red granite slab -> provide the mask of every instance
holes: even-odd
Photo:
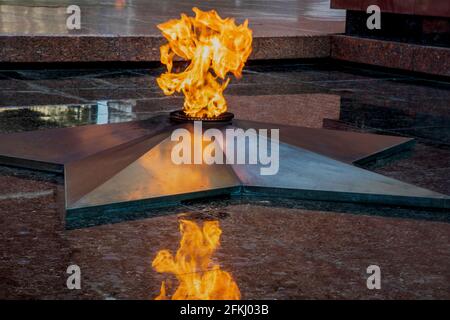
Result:
[[[444,33],[450,33],[450,19],[442,18],[436,18],[424,17],[422,21],[422,30],[423,34]]]
[[[354,37],[348,36],[338,36],[333,38],[332,43],[332,58],[342,60],[399,69],[409,70],[413,70],[413,60],[414,46],[409,44]]]
[[[416,46],[414,49],[413,71],[415,71],[430,74],[444,75],[449,76],[450,74],[450,48],[443,48],[424,46]]]
[[[338,9],[357,10],[362,10],[362,0],[331,0],[331,2],[330,7],[334,9]]]
[[[91,35],[74,36],[62,35],[53,36],[41,35],[0,35],[0,62],[16,63],[51,62],[89,62],[134,61],[160,61],[159,48],[164,41],[160,36],[119,36]],[[313,35],[304,33],[300,35],[254,37],[253,48],[250,60],[283,59],[317,58],[328,57],[330,48],[330,36],[319,33]],[[337,34],[344,31],[344,25],[342,22],[336,30]]]
[[[150,264],[160,249],[176,251],[179,243],[178,218],[194,219],[200,224],[205,220],[219,217],[222,230],[221,245],[214,257],[223,269],[231,273],[238,284],[244,299],[449,299],[448,282],[450,224],[440,222],[340,213],[337,206],[335,211],[279,208],[248,204],[226,206],[201,212],[191,212],[188,208],[183,215],[166,215],[147,219],[68,231],[64,231],[61,220],[54,206],[54,196],[30,201],[3,201],[5,230],[0,234],[2,288],[0,297],[4,299],[153,299],[159,292],[161,281],[168,277],[153,270]],[[68,290],[66,286],[67,275],[65,271],[69,264],[78,264],[82,271],[82,290]],[[382,290],[368,290],[366,286],[367,268],[371,263],[382,267]]]
[[[369,5],[378,5],[383,13],[384,12],[402,14],[411,14],[429,16],[450,17],[450,1],[444,0],[371,0],[331,0],[331,8],[338,9],[365,11]]]
[[[401,13],[410,14],[414,12],[414,8],[415,0],[400,0],[402,1],[394,0],[360,0],[361,2],[362,9],[365,10],[371,5],[375,5],[379,6],[382,12]]]
[[[54,0],[52,6],[38,6],[35,1],[23,0],[18,4],[12,3],[5,5],[0,3],[2,22],[0,26],[0,62],[39,62],[132,61],[159,61],[159,48],[164,40],[157,26],[160,22],[179,17],[182,12],[191,15],[193,6],[204,10],[215,9],[223,17],[234,17],[239,24],[247,18],[254,37],[254,50],[250,59],[277,59],[322,57],[329,52],[329,39],[326,35],[343,32],[345,28],[345,13],[341,11],[331,10],[327,1],[321,1],[312,3],[303,1],[284,1],[282,5],[269,3],[265,0],[255,0],[251,2],[220,0],[208,3],[204,1],[192,0],[187,1],[165,0],[163,5],[157,0],[135,0],[117,8],[113,0],[103,1],[94,4],[84,1],[80,6],[82,13],[81,30],[67,30],[65,22],[67,15],[65,11],[67,4],[64,0]]]
[[[446,0],[415,0],[415,7],[414,14],[418,15],[433,16],[450,17],[450,1]]]
[[[450,76],[450,48],[445,48],[419,45],[397,42],[355,37],[341,35],[337,35],[332,37],[332,46],[331,57],[335,59],[384,67],[424,73],[442,76]]]

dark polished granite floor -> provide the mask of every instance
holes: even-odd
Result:
[[[186,203],[179,207],[136,214],[129,212],[129,220],[67,231],[64,227],[62,176],[0,166],[0,252],[0,298],[65,298],[150,299],[156,296],[163,276],[151,269],[151,262],[158,250],[165,248],[176,250],[179,241],[178,218],[185,217],[199,221],[218,219],[223,230],[222,241],[217,257],[224,269],[233,274],[245,299],[346,298],[404,298],[409,299],[450,298],[450,219],[447,211],[338,203],[260,199],[219,199]],[[385,160],[367,164],[366,168],[397,179],[450,195],[450,83],[381,71],[321,62],[289,62],[248,66],[241,81],[233,80],[226,91],[230,110],[239,118],[312,127],[319,127],[412,137],[418,139],[414,149]],[[163,96],[154,80],[162,72],[162,68],[130,69],[39,70],[0,70],[0,132],[12,132],[98,123],[120,122],[151,117],[180,108],[183,98]],[[77,263],[82,269],[82,291],[69,291],[65,286],[67,265]],[[366,267],[372,264],[380,265],[382,272],[382,290],[366,289]]]
[[[224,17],[229,16],[236,17],[239,23],[248,18],[256,36],[293,36],[327,34],[343,32],[344,28],[345,11],[330,9],[330,0],[303,0],[287,1],[283,0],[273,1],[261,0],[239,1],[205,1],[189,0],[185,1],[167,0],[162,1],[154,0],[104,0],[100,1],[84,0],[74,0],[69,2],[62,0],[0,0],[0,34],[42,34],[53,35],[76,34],[105,35],[161,35],[155,25],[169,19],[178,18],[182,12],[191,14],[194,6],[204,10],[216,9]],[[66,8],[70,5],[78,5],[81,10],[81,30],[67,30],[66,25]]]

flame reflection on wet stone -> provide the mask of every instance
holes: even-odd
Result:
[[[225,271],[221,270],[219,263],[213,261],[212,257],[220,243],[221,230],[218,221],[204,221],[202,228],[193,221],[185,220],[180,220],[180,232],[182,236],[179,248],[175,256],[168,250],[164,249],[159,251],[152,263],[153,268],[160,273],[169,273],[175,275],[178,281],[178,286],[170,298],[168,294],[168,289],[165,281],[162,282],[160,294],[154,299],[161,300],[165,299],[180,300],[235,300],[240,299],[241,294],[239,289],[231,274]]]

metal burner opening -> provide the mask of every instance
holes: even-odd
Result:
[[[216,117],[198,117],[186,115],[182,110],[178,110],[170,113],[170,120],[177,123],[187,122],[200,121],[210,123],[230,123],[234,117],[234,113],[227,112],[223,113]]]

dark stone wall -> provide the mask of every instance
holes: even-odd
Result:
[[[443,17],[450,18],[450,1],[446,0],[331,0],[331,8],[362,11],[366,11],[367,7],[371,5],[375,5],[379,6],[382,12],[389,13],[416,15],[426,16]]]
[[[363,11],[347,10],[346,33],[348,35],[385,40],[402,42],[426,45],[446,47],[450,47],[450,18],[411,15],[388,13],[381,12],[381,29],[375,29],[371,30],[367,28],[366,24],[367,20],[370,15]]]

